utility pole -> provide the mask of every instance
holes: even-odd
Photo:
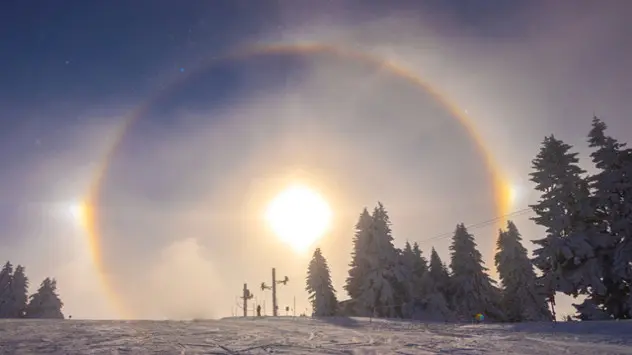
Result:
[[[262,282],[261,287],[262,292],[263,290],[270,289],[272,292],[273,312],[273,316],[276,317],[278,316],[278,307],[276,291],[276,285],[279,284],[287,285],[289,279],[286,275],[283,280],[276,280],[276,272],[275,268],[272,268],[272,282],[271,286],[266,285],[265,282]]]
[[[278,316],[278,306],[277,302],[276,285],[276,277],[275,268],[272,268],[272,291],[273,311],[273,315],[274,317]]]
[[[248,317],[248,300],[252,299],[254,296],[249,290],[246,283],[244,283],[243,288],[243,293],[241,298],[243,299],[243,314],[244,318]]]

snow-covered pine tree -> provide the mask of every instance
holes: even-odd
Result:
[[[411,318],[419,320],[432,321],[448,321],[454,318],[453,314],[449,307],[445,294],[447,292],[449,281],[449,274],[445,266],[434,249],[432,249],[430,267],[421,252],[417,243],[413,244],[413,253],[416,257],[416,266],[414,269],[415,278],[419,278],[419,282],[416,288],[413,312]]]
[[[412,247],[413,261],[412,269],[413,279],[413,289],[412,291],[413,299],[419,299],[423,294],[423,284],[422,279],[428,271],[428,264],[427,260],[423,257],[422,252],[419,247],[418,243],[414,242]]]
[[[430,272],[426,272],[422,277],[420,286],[422,293],[420,297],[415,302],[414,312],[412,318],[417,320],[432,321],[449,321],[454,319],[454,314],[450,308],[445,296],[437,287]]]
[[[13,265],[8,261],[7,261],[0,272],[0,318],[10,318],[12,313],[11,304],[11,294],[13,275]]]
[[[326,260],[322,254],[320,248],[316,248],[308,267],[306,283],[306,289],[309,294],[309,298],[312,305],[313,315],[319,317],[328,316],[332,316],[336,314],[337,304],[337,300],[335,294],[335,290],[333,287],[329,268]]]
[[[364,208],[355,227],[355,234],[353,240],[352,260],[349,265],[350,267],[346,281],[343,287],[351,299],[357,299],[363,294],[362,284],[364,279],[368,273],[370,267],[366,256],[368,252],[367,247],[372,236],[372,230],[373,220],[366,208]]]
[[[476,248],[476,244],[474,238],[467,230],[464,224],[458,224],[456,228],[452,243],[450,247],[451,253],[451,264],[452,276],[451,278],[454,310],[461,316],[472,318],[479,313],[485,314],[489,319],[498,321],[503,320],[504,316],[500,308],[499,290],[494,286],[495,281],[491,279],[487,273],[487,269],[483,265],[482,255]]]
[[[551,315],[548,309],[545,295],[538,285],[536,276],[526,248],[522,245],[520,232],[512,221],[507,221],[507,231],[500,231],[497,243],[497,252],[495,256],[495,263],[502,285],[502,307],[507,320],[511,322],[551,320]]]
[[[373,313],[379,317],[396,317],[401,316],[401,307],[403,299],[402,295],[398,295],[395,291],[400,289],[405,276],[399,267],[397,250],[393,244],[393,238],[391,232],[391,224],[389,216],[382,203],[378,201],[378,205],[374,209],[372,216],[373,223],[372,236],[367,247],[367,257],[370,267],[368,277],[364,279],[363,288],[365,292],[363,296],[373,308]]]
[[[368,247],[373,238],[373,220],[366,208],[364,208],[355,227],[355,232],[353,240],[352,259],[349,265],[350,267],[346,281],[343,287],[347,292],[353,305],[354,314],[358,316],[368,316],[372,315],[372,302],[367,301],[366,297],[362,297],[366,290],[364,289],[365,285],[364,281],[368,276],[371,267],[368,256],[369,254]]]
[[[37,292],[30,296],[30,300],[26,309],[26,317],[31,318],[39,318],[62,319],[64,318],[62,311],[63,303],[57,293],[56,280],[48,278],[46,278],[41,284]]]
[[[592,175],[589,179],[596,207],[596,214],[604,223],[607,230],[600,242],[595,244],[596,254],[603,270],[603,282],[606,288],[605,294],[591,293],[587,299],[585,305],[579,305],[580,319],[602,319],[604,311],[615,319],[627,319],[632,318],[632,301],[631,295],[632,275],[632,151],[625,148],[625,143],[620,143],[615,139],[605,134],[607,128],[606,124],[597,117],[593,117],[591,130],[588,136],[589,147],[597,149],[591,153],[592,160],[598,170],[596,174]]]
[[[402,279],[401,271],[399,267],[398,252],[393,243],[390,226],[390,219],[382,204],[378,203],[371,216],[366,210],[361,214],[356,230],[351,266],[345,287],[353,301],[356,312],[366,315],[373,315],[379,317],[391,317],[400,315],[400,304],[396,298],[396,289],[401,286],[398,282]]]
[[[400,296],[402,304],[402,316],[409,319],[412,315],[413,309],[413,301],[419,296],[414,292],[419,288],[420,278],[417,278],[415,274],[415,268],[417,263],[417,257],[414,253],[411,245],[407,240],[403,249],[399,253],[399,270],[403,277],[403,281],[401,282],[397,291]]]
[[[413,297],[413,290],[417,275],[415,272],[418,265],[420,261],[420,257],[415,252],[411,243],[406,241],[404,248],[401,252],[402,257],[406,270],[406,278],[407,284],[411,290],[411,297]]]
[[[420,277],[425,274],[428,270],[428,262],[423,255],[418,243],[414,242],[412,246],[412,250],[415,257],[414,272],[417,277]]]
[[[531,181],[536,184],[535,189],[542,193],[538,202],[531,206],[538,216],[531,218],[538,224],[546,229],[545,237],[532,242],[539,246],[534,251],[533,264],[544,273],[539,281],[543,286],[549,300],[553,306],[555,291],[575,296],[593,292],[604,295],[605,288],[601,281],[602,273],[601,265],[595,255],[595,247],[604,241],[603,228],[596,216],[593,200],[590,195],[587,179],[582,176],[586,172],[578,166],[577,153],[570,152],[572,147],[552,135],[545,138],[538,154],[532,162],[533,171],[530,175]]]
[[[442,261],[440,257],[434,248],[431,249],[431,254],[429,266],[429,270],[428,275],[432,281],[433,287],[440,293],[441,293],[449,306],[451,303],[450,286],[451,282],[450,277],[446,264]]]
[[[20,318],[24,317],[28,299],[28,279],[25,273],[24,266],[18,265],[15,270],[13,275],[11,295],[10,299],[11,303],[11,318]]]

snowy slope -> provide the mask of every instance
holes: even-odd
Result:
[[[0,321],[0,354],[236,354],[473,354],[600,354],[632,354],[632,322],[559,323],[554,330],[550,324],[492,325],[459,325],[429,324],[389,321],[375,321],[371,323],[365,319],[349,319],[315,320],[307,318],[266,318],[257,320],[233,318],[215,321],[88,321],[8,320]]]

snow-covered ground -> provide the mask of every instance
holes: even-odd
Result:
[[[306,318],[278,318],[246,319],[233,318],[213,321],[150,321],[6,320],[0,321],[0,354],[263,354],[267,353],[290,354],[549,354],[600,354],[632,354],[632,322],[559,323],[554,329],[551,324],[491,325],[447,325],[375,320],[371,323],[366,319],[340,319],[318,320]]]

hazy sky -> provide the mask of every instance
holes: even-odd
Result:
[[[265,299],[270,312],[271,297],[257,288],[262,281],[269,282],[271,266],[291,282],[279,290],[280,306],[291,305],[295,295],[299,314],[307,307],[304,276],[311,251],[301,255],[279,241],[261,219],[267,202],[293,180],[305,181],[321,192],[334,209],[334,226],[318,244],[329,261],[340,299],[346,298],[342,286],[346,276],[354,224],[362,208],[382,201],[391,215],[397,245],[417,240],[427,256],[433,245],[447,262],[449,238],[432,238],[452,231],[457,223],[473,224],[497,217],[490,174],[474,142],[457,120],[421,89],[379,67],[322,54],[268,53],[214,61],[212,65],[199,65],[243,47],[256,44],[318,42],[366,52],[406,67],[456,103],[470,118],[504,173],[521,193],[511,210],[520,210],[538,198],[527,181],[531,162],[544,135],[554,133],[586,154],[585,138],[594,112],[609,124],[611,133],[624,140],[632,135],[632,23],[632,3],[626,0],[586,1],[330,1],[144,1],[3,1],[0,5],[0,160],[0,259],[25,265],[34,289],[45,276],[56,276],[66,312],[76,318],[174,318],[231,316],[244,281],[248,282],[258,300]],[[88,250],[87,234],[68,209],[86,196],[123,124],[135,112],[139,112],[109,161],[99,195],[98,213],[101,254],[112,294],[106,293]],[[491,260],[497,225],[471,229],[487,261]],[[524,214],[514,219],[526,240],[540,238],[542,232]]]

